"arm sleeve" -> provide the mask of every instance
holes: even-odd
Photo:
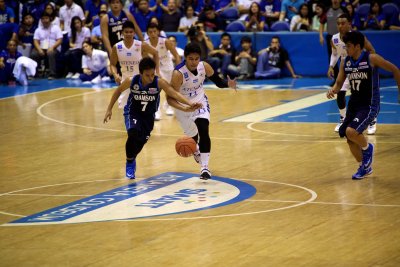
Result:
[[[222,88],[227,88],[228,86],[228,82],[226,80],[222,80],[216,72],[214,70],[214,74],[210,77],[209,78],[217,87]]]

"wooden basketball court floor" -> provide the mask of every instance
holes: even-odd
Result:
[[[14,223],[29,216],[124,186],[133,186],[149,178],[171,172],[198,175],[199,167],[192,158],[181,158],[174,151],[174,142],[182,133],[176,119],[163,114],[162,121],[156,122],[152,136],[137,159],[137,181],[124,179],[124,146],[126,138],[121,111],[115,107],[111,122],[105,125],[102,121],[112,90],[106,88],[64,87],[0,98],[1,145],[0,151],[0,266],[400,266],[400,130],[396,88],[393,80],[386,81],[388,94],[382,99],[390,111],[381,112],[377,134],[369,138],[376,148],[372,175],[360,181],[354,181],[350,178],[357,168],[344,139],[340,139],[333,131],[337,116],[334,101],[325,101],[324,93],[329,82],[303,78],[300,87],[287,80],[264,81],[264,83],[241,83],[239,91],[207,89],[212,112],[210,131],[212,139],[211,170],[213,175],[248,184],[256,190],[255,194],[241,201],[194,211],[139,218],[125,218],[122,211],[121,219],[111,220],[91,218],[79,223]],[[194,180],[198,186],[206,185],[215,194],[220,193],[215,180],[204,182]],[[165,186],[163,194],[168,194],[169,187]],[[107,213],[119,212],[111,209]]]

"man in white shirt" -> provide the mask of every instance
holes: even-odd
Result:
[[[85,19],[84,13],[81,7],[75,3],[74,2],[73,0],[64,0],[65,5],[64,5],[60,8],[59,15],[61,25],[61,29],[69,34],[71,30],[71,21],[74,16],[79,16],[84,23]]]
[[[48,78],[50,80],[55,78],[56,74],[56,56],[61,50],[60,44],[61,46],[63,36],[60,28],[56,25],[51,25],[50,18],[49,14],[45,13],[41,16],[41,21],[43,25],[43,28],[39,28],[35,30],[33,43],[34,47],[31,54],[31,58],[38,62],[38,67],[42,59],[48,59],[50,72]]]

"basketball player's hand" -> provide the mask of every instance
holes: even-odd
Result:
[[[229,88],[231,88],[235,90],[236,91],[237,91],[237,87],[236,76],[235,79],[232,80],[229,76],[229,75],[227,76],[228,80],[228,84]]]
[[[104,118],[103,123],[105,123],[109,121],[110,120],[111,120],[112,115],[112,111],[111,110],[107,110]]]

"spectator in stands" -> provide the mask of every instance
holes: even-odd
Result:
[[[51,26],[52,25],[56,25],[61,28],[61,25],[59,17],[58,18],[57,13],[55,8],[55,4],[53,2],[49,2],[51,3],[46,4],[44,13],[45,11],[50,17]],[[39,20],[39,27],[43,27],[40,17]]]
[[[110,81],[110,73],[109,61],[107,52],[93,48],[92,44],[88,41],[83,41],[82,47],[84,55],[82,57],[82,65],[83,73],[79,77],[82,82],[90,81],[93,83],[99,83],[102,81]]]
[[[322,23],[322,28],[326,21],[326,16],[325,7],[323,4],[319,3],[317,3],[315,9],[315,14],[312,19],[312,24],[311,29],[314,31],[319,31]]]
[[[13,9],[7,6],[5,2],[5,0],[0,0],[0,24],[9,23],[14,23],[15,21],[15,15]]]
[[[69,50],[65,54],[66,63],[68,71],[66,78],[78,79],[82,70],[82,65],[81,67],[82,60],[81,60],[83,53],[82,46],[84,41],[90,41],[90,31],[87,27],[83,26],[83,22],[79,16],[74,16],[71,21],[71,32],[69,35]]]
[[[265,22],[269,27],[275,22],[279,20],[279,18],[281,10],[281,1],[279,0],[261,0],[260,5],[260,9],[262,13],[265,18]]]
[[[380,3],[377,1],[371,1],[370,8],[370,10],[364,22],[364,29],[369,30],[383,30],[385,26],[386,22],[386,20],[385,16],[382,11],[382,7]]]
[[[217,49],[212,50],[209,54],[210,57],[217,62],[216,64],[218,70],[219,67],[221,71],[218,73],[222,73],[222,74],[225,78],[227,74],[227,69],[230,63],[235,61],[235,50],[231,43],[231,36],[230,34],[225,32],[221,35],[220,44]]]
[[[40,63],[42,59],[48,60],[49,70],[50,72],[48,78],[50,80],[56,78],[56,58],[57,54],[61,51],[62,35],[61,29],[56,25],[51,25],[50,16],[46,12],[42,14],[41,20],[43,27],[38,27],[34,34],[34,49],[32,50],[31,57],[38,63],[38,67],[40,67]]]
[[[91,32],[91,45],[96,49],[105,50],[105,46],[104,48],[102,37],[100,24],[96,26],[94,26]],[[102,6],[100,10],[100,11],[98,15],[98,20],[100,21],[103,16],[107,14],[107,6],[105,5],[101,5],[106,7],[104,11]]]
[[[184,50],[181,48],[177,46],[177,40],[175,35],[171,35],[168,37],[168,41],[169,39],[172,45],[176,50],[179,56],[182,58],[184,57]],[[171,55],[174,63],[176,61],[172,54]]]
[[[16,81],[16,80],[13,74],[13,70],[17,59],[18,58],[22,56],[22,54],[17,51],[17,42],[14,40],[10,40],[7,44],[7,49],[0,52],[0,83],[5,84],[11,85],[15,85]]]
[[[186,33],[191,26],[198,20],[198,17],[194,14],[194,10],[192,6],[187,6],[185,9],[185,16],[184,16],[180,19],[179,28],[178,28],[180,32],[184,32]]]
[[[265,22],[265,18],[266,17],[262,16],[259,4],[255,2],[253,2],[250,6],[247,17],[245,19],[245,23],[246,31],[253,32],[263,31],[264,30]]]
[[[82,8],[78,5],[72,0],[64,0],[65,5],[64,5],[60,8],[59,15],[61,25],[61,29],[69,34],[70,34],[72,25],[71,22],[72,18],[78,16],[83,22],[85,21],[85,17]]]
[[[85,4],[84,12],[86,25],[88,28],[92,28],[94,26],[93,24],[94,20],[98,19],[99,18],[98,15],[99,14],[101,5],[105,4],[107,3],[103,0],[87,0]]]
[[[290,23],[290,31],[310,31],[311,29],[311,24],[309,16],[309,12],[308,5],[306,4],[302,4],[300,7],[299,12],[300,13],[292,17],[292,19]]]
[[[18,32],[18,51],[23,55],[27,57],[29,57],[33,46],[33,39],[34,33],[37,27],[36,25],[35,27],[34,19],[32,15],[28,13],[23,15],[23,20],[19,27]]]
[[[136,20],[136,21],[142,32],[146,32],[147,30],[147,25],[149,25],[150,21],[150,19],[156,15],[154,12],[149,9],[149,4],[148,0],[141,0],[137,1],[137,6],[136,10],[132,8],[133,6],[132,4],[130,11]]]
[[[168,3],[167,9],[162,16],[162,20],[163,30],[167,32],[174,32],[178,31],[180,19],[181,17],[181,13],[177,6],[176,1],[177,0],[169,0]]]
[[[206,32],[220,32],[224,31],[225,27],[225,23],[215,11],[213,7],[210,5],[204,7],[203,12],[199,15],[199,19],[198,20],[204,24],[204,28]]]
[[[294,16],[298,14],[300,9],[300,6],[306,2],[303,0],[282,0],[281,11],[279,19],[281,21],[287,20],[289,23],[293,17]]]
[[[282,69],[286,66],[291,74],[292,78],[298,78],[301,76],[296,75],[290,62],[288,52],[282,47],[280,43],[280,38],[277,36],[273,36],[270,45],[266,48],[259,51],[258,56],[257,70],[255,73],[255,78],[279,78],[281,75]]]
[[[45,12],[45,7],[48,1],[46,0],[36,0],[32,1],[27,1],[23,4],[22,13],[23,14],[31,13],[34,18],[36,25],[41,19],[41,15],[42,17],[43,12]]]
[[[238,79],[241,80],[248,79],[254,76],[254,73],[257,61],[257,54],[252,48],[252,42],[250,36],[243,36],[241,40],[241,48],[238,52],[237,50],[234,61],[234,64],[228,64],[227,75],[231,75],[238,76]]]

